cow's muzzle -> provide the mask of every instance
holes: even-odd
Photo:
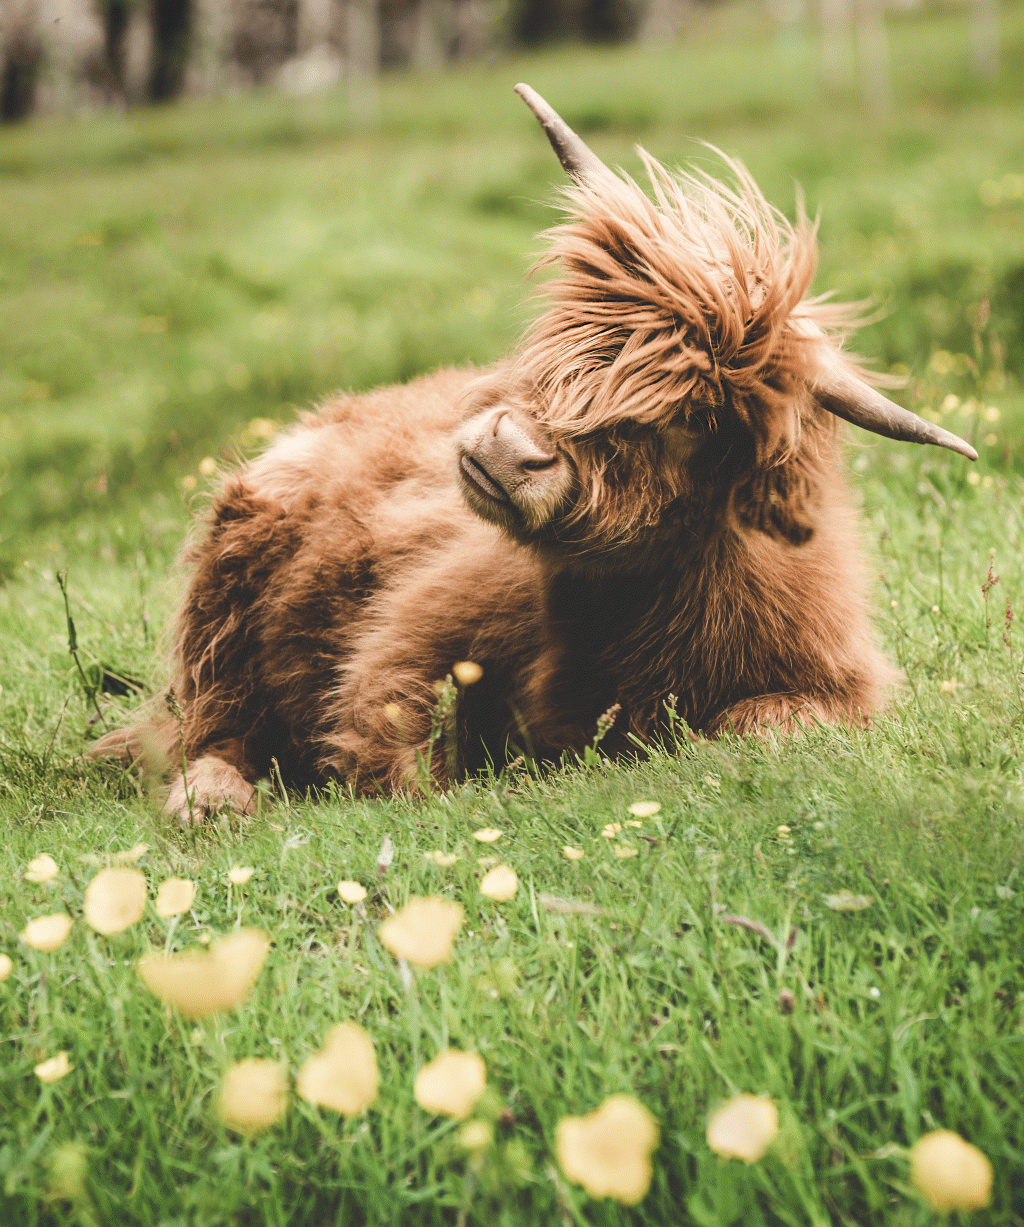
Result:
[[[541,425],[520,411],[505,405],[498,405],[485,410],[465,423],[457,438],[458,473],[463,494],[473,509],[483,517],[507,527],[537,528],[549,519],[568,486],[568,466]]]

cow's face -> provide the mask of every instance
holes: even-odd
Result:
[[[525,85],[516,89],[538,117],[574,185],[565,195],[566,221],[549,232],[549,248],[541,263],[558,271],[543,289],[548,307],[529,329],[514,359],[471,393],[470,413],[457,439],[458,476],[471,508],[518,540],[598,565],[628,566],[654,557],[650,547],[732,507],[742,522],[798,544],[809,536],[800,506],[808,490],[807,472],[839,417],[893,438],[935,443],[976,459],[973,447],[879,395],[842,359],[828,333],[844,334],[854,322],[850,310],[804,300],[816,268],[814,229],[800,210],[795,225],[771,208],[743,167],[728,162],[736,184],[729,188],[702,174],[672,174],[641,151],[653,188],[652,200],[632,181],[612,174],[544,101]]]
[[[708,511],[693,504],[706,485],[691,475],[691,460],[708,445],[709,434],[692,425],[627,426],[583,436],[554,433],[529,409],[506,397],[470,416],[455,439],[460,488],[470,507],[516,540],[589,565],[631,566],[665,530],[678,529],[681,520]]]

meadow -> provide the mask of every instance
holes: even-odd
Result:
[[[547,51],[426,76],[385,78],[377,126],[353,128],[344,91],[299,100],[264,94],[138,112],[51,119],[0,132],[0,944],[13,966],[0,986],[0,1220],[2,1224],[492,1224],[921,1225],[938,1220],[909,1179],[908,1148],[931,1129],[953,1129],[993,1164],[992,1204],[969,1216],[976,1224],[1024,1224],[1024,717],[1021,541],[1024,536],[1024,4],[1004,4],[1002,75],[990,84],[969,73],[965,13],[957,7],[891,16],[894,108],[885,122],[866,117],[855,87],[823,91],[812,32],[773,29],[746,7],[706,13],[679,44]],[[172,564],[219,466],[254,452],[328,391],[406,379],[443,363],[488,362],[508,349],[533,309],[526,274],[557,197],[560,168],[511,86],[522,79],[537,87],[607,160],[637,174],[636,141],[665,161],[721,166],[702,139],[743,160],[772,201],[792,215],[798,185],[821,220],[818,289],[873,305],[856,345],[881,369],[907,378],[901,400],[975,442],[980,462],[851,433],[849,463],[861,498],[878,636],[906,677],[891,709],[866,732],[821,727],[796,740],[672,741],[637,763],[588,759],[538,773],[522,762],[439,795],[380,800],[284,795],[268,781],[255,818],[169,826],[145,777],[82,759],[84,748],[163,681],[162,642],[181,582]],[[294,1078],[334,1024],[353,1020],[373,1039],[381,1081],[377,1101],[349,1118],[294,1093],[280,1122],[250,1135],[224,1125],[216,1109],[224,1070],[244,1057],[273,1058]],[[660,1128],[649,1193],[634,1207],[587,1194],[558,1164],[556,1127],[619,1092],[637,1097]],[[135,966],[146,952],[195,950],[243,925],[263,929],[272,945],[251,994],[235,1007],[192,1022],[146,991]],[[450,962],[412,971],[381,944],[380,922],[410,899],[435,894],[465,910]],[[466,1124],[420,1107],[412,1090],[418,1068],[448,1045],[482,1056],[488,1085]],[[720,1157],[707,1144],[708,1113],[736,1093],[767,1094],[779,1110],[779,1135],[758,1163]],[[86,887],[130,852],[150,891],[142,919],[106,937],[82,918]],[[46,953],[19,938],[28,920],[60,911],[75,919],[66,942]],[[194,901],[175,919],[155,910],[156,887],[170,876],[195,883]],[[504,902],[480,894],[482,876],[497,861],[516,870],[518,891]],[[47,852],[59,869],[48,882],[25,880],[30,860]],[[72,1069],[50,1082],[33,1071],[62,1051]],[[338,881],[360,882],[367,897],[347,904]]]

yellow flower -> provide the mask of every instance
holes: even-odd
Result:
[[[614,838],[622,831],[622,825],[618,823],[609,823],[604,826],[601,833],[603,838],[610,839]]]
[[[149,850],[150,846],[145,843],[141,843],[134,845],[131,849],[113,855],[112,860],[115,864],[134,864],[144,856]]]
[[[249,994],[259,975],[269,948],[269,940],[262,930],[243,928],[213,942],[208,952],[188,952],[172,955],[155,952],[142,956],[138,964],[138,972],[145,985],[156,997],[172,1006],[185,1018],[194,1019],[234,1008]]]
[[[478,1054],[447,1049],[421,1068],[415,1078],[414,1095],[417,1103],[426,1111],[463,1120],[469,1116],[486,1087],[486,1072],[484,1062]]]
[[[461,661],[455,663],[452,668],[452,673],[456,681],[461,685],[465,687],[475,684],[483,675],[483,668],[475,662],[469,661]]]
[[[993,1175],[991,1164],[982,1152],[953,1132],[942,1130],[926,1133],[911,1148],[910,1157],[912,1182],[934,1211],[973,1210],[985,1207],[990,1203]]]
[[[642,829],[643,825],[643,822],[639,820],[629,820],[624,825],[631,828],[638,829]]]
[[[583,859],[585,854],[583,850],[567,845],[562,847],[561,851],[564,858],[570,861],[577,861]]]
[[[24,874],[24,879],[30,882],[40,884],[47,883],[57,876],[59,872],[59,868],[53,857],[48,854],[44,853],[30,860],[28,869]]]
[[[35,1066],[34,1071],[37,1077],[42,1081],[48,1083],[53,1083],[64,1077],[75,1068],[69,1061],[67,1051],[60,1051],[53,1057]]]
[[[516,873],[510,866],[500,865],[486,873],[480,884],[480,893],[486,897],[499,902],[511,900],[516,894],[518,887],[518,879]]]
[[[230,884],[240,886],[246,884],[253,875],[255,871],[253,867],[247,867],[233,866],[229,869],[228,876]]]
[[[622,846],[617,846],[614,850],[615,856],[620,859],[627,859],[638,855],[638,849],[632,847]]]
[[[637,818],[644,819],[653,817],[660,812],[661,804],[656,801],[638,801],[631,804],[628,808],[628,812]]]
[[[199,473],[204,476],[212,476],[217,470],[217,463],[214,458],[207,456],[202,459],[198,466]]]
[[[777,831],[780,836],[788,836],[791,832],[791,828],[787,825],[784,824],[777,827]]]
[[[479,1120],[469,1121],[461,1127],[458,1133],[458,1143],[464,1149],[471,1152],[481,1152],[489,1148],[494,1138],[494,1127],[489,1121]]]
[[[333,1026],[328,1033],[322,1050],[305,1061],[299,1072],[296,1088],[299,1095],[314,1105],[323,1105],[347,1116],[358,1115],[374,1102],[378,1094],[379,1075],[373,1043],[361,1026],[350,1022]]]
[[[289,1095],[286,1068],[280,1063],[269,1059],[249,1058],[236,1063],[227,1070],[222,1081],[217,1101],[217,1115],[224,1124],[240,1133],[253,1134],[271,1126],[284,1117]]]
[[[338,893],[342,900],[348,904],[353,905],[362,901],[367,895],[367,891],[359,882],[351,880],[345,880],[338,883],[337,888]]]
[[[778,1112],[773,1102],[765,1097],[740,1093],[713,1112],[707,1125],[707,1141],[710,1148],[722,1157],[739,1158],[748,1164],[755,1163],[763,1157],[778,1133]]]
[[[190,879],[170,878],[161,883],[158,889],[155,906],[158,915],[165,919],[173,917],[188,911],[192,907],[195,893],[195,885]]]
[[[21,933],[22,940],[28,945],[40,951],[49,952],[55,951],[65,942],[73,924],[72,918],[65,913],[56,913],[29,921]]]
[[[646,1195],[652,1176],[651,1153],[659,1144],[660,1131],[654,1116],[633,1096],[618,1093],[607,1098],[599,1108],[583,1117],[564,1117],[557,1124],[555,1139],[556,1151],[559,1162],[568,1179],[582,1186],[590,1196],[597,1198],[610,1196],[627,1205],[635,1205]]]
[[[13,962],[9,955],[4,954],[0,954],[0,982],[6,980],[13,970]]]
[[[501,830],[494,828],[485,828],[477,830],[473,833],[473,837],[480,842],[489,843],[493,843],[500,839],[503,833]]]
[[[445,853],[439,850],[435,850],[426,853],[427,858],[441,867],[449,867],[455,864],[461,857],[458,853]]]
[[[145,909],[147,888],[145,876],[138,869],[126,868],[110,868],[101,871],[92,879],[85,891],[83,903],[83,913],[88,924],[101,935],[111,935],[123,931],[141,919]]]
[[[872,905],[874,901],[873,896],[867,895],[855,895],[846,888],[837,893],[825,896],[826,906],[832,910],[841,911],[858,911],[863,910]]]
[[[393,955],[423,969],[429,969],[451,958],[455,936],[463,921],[463,910],[458,904],[435,897],[412,898],[404,907],[381,923],[378,933],[381,942]]]

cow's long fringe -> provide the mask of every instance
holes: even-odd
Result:
[[[568,221],[548,231],[549,248],[536,267],[559,269],[542,291],[550,304],[528,333],[517,358],[517,373],[533,386],[544,423],[559,435],[581,435],[629,424],[668,425],[698,412],[711,418],[727,404],[757,433],[769,434],[781,460],[799,437],[799,420],[772,427],[767,418],[791,410],[793,387],[806,382],[821,351],[792,322],[799,317],[812,320],[825,334],[840,342],[855,325],[857,309],[805,298],[817,267],[816,230],[799,203],[795,224],[769,205],[743,166],[721,155],[736,183],[731,188],[705,173],[672,173],[641,149],[655,199],[626,175],[565,189]]]

